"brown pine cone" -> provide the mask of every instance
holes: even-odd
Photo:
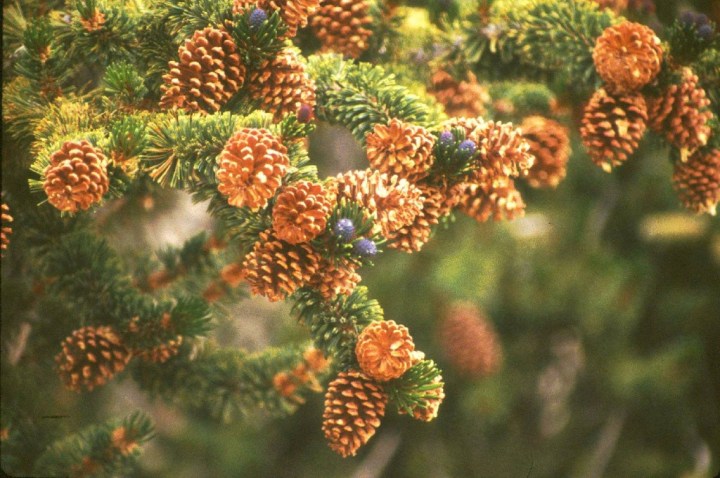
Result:
[[[334,451],[344,457],[356,455],[358,449],[368,442],[380,425],[387,403],[388,398],[381,385],[373,381],[363,374],[357,371],[343,371],[329,385],[325,397],[325,406],[322,429],[330,447]]]
[[[474,378],[479,378],[493,374],[499,369],[502,363],[502,352],[501,345],[490,322],[473,304],[453,304],[446,312],[444,319],[441,324],[440,339],[444,352],[452,366],[462,374]]]
[[[526,179],[529,185],[536,188],[545,187],[556,187],[566,175],[566,167],[571,152],[568,128],[553,120],[539,116],[532,116],[524,119],[521,125],[523,136],[530,146],[530,152],[535,158],[535,162],[528,172]]]
[[[5,203],[1,203],[1,221],[0,244],[0,251],[4,252],[7,248],[10,242],[10,237],[13,231],[11,226],[9,226],[9,223],[13,222],[13,218],[10,214],[10,210],[8,205]]]
[[[245,278],[250,285],[253,294],[263,295],[273,302],[283,300],[299,288],[309,284],[314,275],[318,272],[321,260],[321,256],[307,244],[291,245],[276,238],[270,230],[261,233],[253,249],[245,258],[243,264]]]
[[[597,72],[607,85],[608,89],[616,93],[629,93],[637,91],[655,79],[660,70],[663,56],[660,40],[650,28],[642,24],[626,21],[617,25],[606,28],[602,35],[597,39],[593,52],[593,59]]]
[[[680,198],[685,207],[698,213],[708,213],[715,216],[717,205],[720,200],[720,149],[713,149],[708,151],[698,151],[691,156],[686,163],[676,162],[674,166],[673,183]]]
[[[309,241],[321,234],[325,229],[328,217],[334,204],[334,195],[321,184],[307,181],[300,181],[284,188],[277,197],[272,213],[274,234],[280,239],[291,244],[296,244]]]
[[[368,39],[373,32],[368,28],[372,23],[372,19],[369,14],[370,6],[366,0],[324,0],[318,10],[311,18],[310,23],[322,46],[321,51],[325,52],[330,51],[339,53],[351,58],[358,58],[369,46]]]
[[[647,110],[645,100],[640,94],[610,95],[603,89],[598,89],[590,100],[585,109],[580,130],[582,140],[593,162],[607,172],[611,172],[612,168],[621,165],[636,149],[646,130]]]
[[[711,133],[709,122],[713,116],[709,108],[710,102],[704,89],[698,84],[699,78],[688,68],[683,68],[681,84],[672,84],[660,98],[649,98],[648,109],[649,125],[654,131],[664,135],[669,142],[682,151],[684,160],[690,154],[707,143]]]
[[[163,76],[165,83],[162,87],[163,95],[160,102],[161,107],[167,109],[175,107],[188,111],[216,112],[244,85],[245,67],[242,63],[236,46],[230,35],[225,30],[208,27],[194,33],[192,39],[188,39],[178,50],[179,61],[169,61],[170,72]]]
[[[183,341],[183,337],[179,334],[177,337],[166,342],[145,350],[135,351],[136,356],[146,361],[157,363],[163,363],[178,354],[181,345]]]
[[[376,124],[372,132],[366,135],[367,156],[372,168],[390,175],[395,175],[413,182],[426,176],[433,160],[432,151],[434,140],[434,136],[424,128],[407,123],[397,119],[392,118],[388,125]]]
[[[429,241],[433,226],[439,223],[440,217],[448,214],[450,208],[447,208],[447,201],[444,195],[444,190],[441,188],[419,184],[418,187],[422,193],[423,201],[421,210],[412,223],[399,229],[388,236],[389,242],[388,246],[408,253],[420,251],[424,245]],[[440,214],[446,210],[445,214]]]
[[[433,74],[429,91],[444,108],[448,116],[453,117],[458,117],[475,118],[480,116],[484,116],[487,112],[486,105],[492,101],[487,89],[480,85],[472,72],[468,72],[468,80],[458,82],[448,73],[442,70],[438,70]]]
[[[303,105],[307,105],[314,110],[315,104],[315,84],[306,71],[295,48],[285,48],[275,57],[265,61],[249,75],[247,88],[251,97],[260,103],[260,108],[273,114],[276,121],[281,119],[285,114],[297,114]]]
[[[60,376],[67,388],[77,392],[84,389],[90,391],[95,387],[105,383],[123,370],[131,358],[131,354],[111,327],[107,326],[96,327],[88,326],[75,331],[62,342],[62,351],[55,358]]]
[[[320,0],[234,0],[233,13],[237,14],[242,12],[250,6],[255,6],[263,10],[269,15],[274,11],[278,11],[283,21],[288,27],[288,29],[282,38],[291,38],[297,35],[297,29],[305,27],[308,23],[308,19],[317,9],[320,4]]]
[[[218,191],[228,198],[228,203],[233,206],[240,207],[246,206],[254,211],[264,207],[280,186],[290,164],[287,149],[281,142],[279,138],[273,135],[269,130],[262,128],[242,128],[229,139],[218,158],[219,168],[216,173],[218,184]]]
[[[464,183],[460,190],[459,205],[460,210],[477,221],[484,222],[491,218],[496,221],[513,219],[524,216],[525,204],[519,192],[515,187],[513,180],[506,177],[501,177],[494,180],[490,184]]]
[[[362,371],[369,377],[379,382],[383,382],[401,377],[415,362],[415,348],[413,340],[406,326],[390,321],[375,321],[364,328],[358,337],[355,350],[357,359]]]
[[[77,141],[67,141],[50,158],[50,163],[45,170],[43,187],[48,197],[48,202],[61,211],[74,212],[81,210],[87,210],[92,204],[100,202],[104,194],[108,191],[109,181],[106,170],[106,158],[102,152],[93,146],[86,139]]]
[[[324,299],[329,300],[339,295],[349,295],[361,281],[361,277],[356,271],[357,267],[354,263],[344,261],[337,264],[323,258],[317,272],[311,279],[309,285],[318,291]]]

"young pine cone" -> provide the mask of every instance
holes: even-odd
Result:
[[[486,104],[491,103],[491,98],[487,90],[477,82],[475,75],[470,72],[467,81],[457,81],[448,73],[442,70],[439,70],[433,74],[429,91],[444,107],[446,113],[451,117],[458,117],[475,118],[486,114]]]
[[[86,139],[77,141],[67,141],[50,158],[50,163],[45,170],[43,188],[48,197],[48,202],[61,211],[74,212],[81,210],[87,210],[92,204],[100,202],[104,194],[108,191],[109,181],[106,170],[106,159],[102,152],[93,146]]]
[[[10,236],[12,233],[12,228],[9,223],[13,222],[13,218],[10,214],[10,210],[8,205],[5,203],[1,203],[1,221],[0,244],[0,251],[4,252],[7,248],[10,242]]]
[[[593,162],[607,172],[611,171],[613,167],[623,164],[636,149],[646,130],[647,110],[645,101],[640,94],[609,95],[604,89],[599,89],[590,100],[585,110],[580,129],[582,140]]]
[[[296,244],[312,240],[325,230],[328,217],[331,211],[334,200],[334,196],[322,184],[305,181],[300,181],[284,188],[278,196],[272,211],[273,229],[278,238],[291,244]]]
[[[683,204],[689,209],[699,213],[708,213],[715,216],[717,205],[720,200],[720,149],[713,149],[709,151],[698,151],[691,156],[687,162],[676,162],[674,166],[673,183]]]
[[[424,128],[407,123],[397,119],[393,118],[388,125],[376,124],[372,132],[366,135],[367,156],[372,168],[389,175],[395,175],[413,182],[424,177],[432,164],[432,150],[434,142],[434,136]]]
[[[356,455],[358,449],[368,442],[380,425],[387,403],[388,397],[381,386],[360,372],[354,371],[343,371],[329,385],[325,397],[325,406],[322,429],[330,447],[334,451],[344,457]]]
[[[351,58],[358,58],[369,46],[368,39],[373,32],[367,28],[372,24],[372,19],[369,14],[370,4],[365,0],[324,0],[319,9],[310,20],[311,25],[322,46],[321,51],[334,51]]]
[[[96,327],[88,326],[75,331],[62,342],[62,351],[55,358],[60,376],[67,388],[78,392],[84,389],[91,391],[94,387],[102,385],[122,371],[130,360],[131,354],[111,327],[107,326]]]
[[[458,372],[473,378],[478,378],[490,375],[498,370],[502,362],[502,352],[501,345],[491,324],[483,314],[472,304],[455,304],[448,309],[441,325],[440,340],[446,356],[451,364]]]
[[[397,378],[403,375],[413,364],[416,356],[414,343],[407,327],[391,321],[375,321],[365,327],[358,337],[355,351],[358,362],[364,374],[380,383]]]
[[[216,112],[243,86],[245,70],[235,44],[230,35],[224,30],[208,27],[203,30],[196,31],[191,39],[186,40],[184,45],[178,49],[179,61],[169,61],[170,72],[163,76],[165,83],[162,87],[163,95],[160,102],[162,109],[176,107],[188,111]]]
[[[566,175],[566,167],[571,152],[568,128],[553,120],[539,116],[532,116],[524,119],[521,125],[523,136],[530,146],[530,152],[535,158],[533,165],[528,171],[526,179],[529,185],[536,188],[545,187],[556,187]]]

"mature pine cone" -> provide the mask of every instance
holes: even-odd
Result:
[[[296,244],[309,241],[316,237],[324,231],[335,199],[333,194],[321,184],[304,181],[300,181],[283,188],[277,198],[272,212],[273,222],[273,227],[276,237],[291,244]]]
[[[472,304],[455,304],[448,309],[441,325],[440,340],[446,356],[453,367],[459,372],[470,377],[477,378],[489,375],[498,370],[502,362],[502,351],[500,343],[491,324],[483,314]]]
[[[512,179],[505,177],[499,177],[489,184],[483,183],[465,183],[460,190],[459,207],[461,211],[480,222],[484,222],[491,218],[496,221],[504,220],[511,220],[524,215],[525,204]]]
[[[369,46],[368,39],[373,32],[368,28],[372,23],[372,19],[369,14],[370,6],[366,0],[324,0],[318,11],[312,16],[310,23],[322,46],[321,51],[334,51],[352,58],[358,58]]]
[[[712,119],[713,115],[709,108],[710,102],[704,89],[698,84],[699,78],[688,68],[683,68],[681,84],[672,84],[660,98],[649,98],[648,107],[648,114],[650,127],[657,132],[664,135],[668,141],[679,149],[684,150],[684,157],[706,144],[711,134],[711,129],[708,122]]]
[[[530,146],[530,153],[535,156],[535,162],[528,172],[526,179],[531,186],[536,188],[543,187],[556,187],[566,174],[566,167],[571,152],[568,128],[553,120],[539,116],[532,116],[524,119],[521,125],[523,136]]]
[[[444,189],[433,186],[420,184],[416,186],[420,189],[423,198],[422,209],[411,224],[407,225],[388,235],[389,242],[388,246],[406,252],[417,252],[421,250],[424,244],[429,241],[433,226],[439,223],[439,218],[449,213],[450,208],[446,208],[447,201],[444,194]]]
[[[381,385],[376,383],[360,372],[354,371],[345,371],[339,373],[336,379],[329,384],[325,399],[325,406],[322,429],[331,449],[344,457],[355,455],[360,447],[367,443],[381,424],[388,398]]]
[[[243,86],[245,70],[235,44],[229,34],[224,30],[208,27],[194,33],[192,39],[187,39],[178,51],[179,61],[169,61],[170,72],[162,77],[166,84],[162,86],[163,96],[160,103],[163,108],[177,107],[189,111],[216,112]]]
[[[358,363],[365,374],[376,381],[383,382],[400,377],[415,363],[415,348],[413,340],[406,326],[390,321],[375,321],[365,327],[358,337],[355,350]]]
[[[349,295],[361,281],[361,277],[356,271],[357,267],[354,263],[345,261],[335,263],[323,258],[317,272],[311,279],[309,285],[318,291],[324,299],[329,300],[339,295]]]
[[[263,295],[273,302],[283,300],[299,288],[309,284],[314,275],[318,272],[321,259],[320,255],[307,244],[292,245],[279,240],[269,230],[261,233],[253,249],[245,258],[243,264],[245,278],[250,285],[253,294]]]
[[[602,8],[608,8],[612,10],[616,13],[619,13],[625,10],[628,6],[628,0],[593,0]]]
[[[708,151],[698,151],[691,156],[686,163],[677,161],[674,166],[673,183],[683,204],[689,209],[699,213],[708,213],[716,216],[716,208],[720,198],[720,149],[713,149]]]
[[[2,202],[1,207],[1,221],[0,244],[0,251],[5,251],[10,243],[10,239],[9,238],[12,233],[12,227],[7,224],[13,222],[13,218],[10,214],[10,210],[8,205]]]
[[[315,103],[315,84],[308,74],[296,51],[291,48],[285,48],[276,56],[263,62],[258,69],[251,72],[248,81],[247,88],[251,97],[260,103],[260,108],[273,114],[275,119],[279,120],[286,114],[296,114],[304,104],[314,109]]]
[[[434,142],[434,136],[424,128],[407,123],[397,119],[393,118],[388,125],[376,124],[372,132],[368,133],[366,137],[367,156],[372,168],[391,175],[395,175],[413,182],[427,175],[428,170],[432,164],[432,150]]]
[[[636,149],[646,130],[647,110],[644,98],[639,94],[610,95],[603,89],[599,89],[593,96],[586,107],[580,130],[582,140],[592,160],[606,172],[610,172],[613,167],[621,165]]]
[[[50,158],[50,163],[44,171],[45,178],[43,187],[51,204],[61,211],[75,212],[79,210],[87,210],[91,205],[100,201],[109,188],[109,181],[106,170],[106,159],[102,152],[93,146],[86,139],[77,141],[67,141]]]
[[[124,369],[131,358],[131,354],[111,327],[107,326],[96,327],[86,326],[74,332],[62,342],[62,352],[55,357],[60,376],[67,388],[78,392],[84,389],[90,391],[95,387],[104,384]]]
[[[491,103],[491,98],[487,90],[477,82],[477,79],[473,73],[468,73],[468,80],[458,82],[448,73],[442,70],[439,70],[433,74],[429,91],[444,107],[447,114],[452,117],[460,117],[475,118],[486,114],[486,104]]]
[[[660,71],[663,55],[660,41],[651,28],[641,24],[626,21],[620,24],[606,28],[602,35],[597,39],[593,52],[593,59],[598,73],[612,91],[616,93],[630,93],[638,90],[652,81]]]
[[[289,28],[283,36],[285,38],[289,38],[293,37],[297,34],[297,30],[306,26],[308,22],[308,18],[316,11],[320,3],[320,0],[234,0],[233,13],[238,14],[246,9],[250,6],[255,6],[267,12],[278,11],[283,21]]]
[[[219,168],[216,173],[219,192],[226,196],[230,205],[238,207],[246,206],[253,210],[263,208],[281,185],[283,177],[286,173],[290,163],[286,148],[279,139],[268,130],[263,128],[242,128],[229,139],[218,158]]]

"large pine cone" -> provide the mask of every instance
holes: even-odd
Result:
[[[526,178],[531,187],[556,187],[566,175],[566,167],[571,152],[568,128],[553,120],[539,116],[532,116],[524,119],[521,125],[523,136],[530,146],[530,152],[535,158],[533,165],[529,170]]]
[[[699,151],[690,156],[687,162],[676,162],[674,166],[673,183],[683,204],[689,209],[699,213],[708,213],[715,216],[717,204],[720,200],[720,149],[713,149],[709,151]]]
[[[367,156],[372,168],[390,175],[395,175],[413,182],[427,175],[433,159],[432,152],[434,141],[434,136],[424,128],[407,123],[397,119],[393,118],[388,125],[376,124],[372,132],[368,133],[366,137]]]
[[[358,337],[355,351],[358,363],[365,374],[376,381],[383,382],[401,377],[413,364],[415,359],[415,348],[413,340],[406,326],[390,321],[375,321],[365,327]]]
[[[368,39],[373,33],[368,27],[372,24],[372,19],[369,14],[370,6],[366,0],[324,0],[316,14],[312,16],[310,22],[313,29],[322,46],[321,51],[331,51],[338,52],[348,57],[357,58],[369,47]]]
[[[322,184],[300,181],[284,188],[278,196],[272,211],[274,233],[278,238],[291,244],[296,244],[309,241],[316,237],[324,231],[334,202],[334,196]]]
[[[455,304],[446,311],[444,319],[441,325],[440,338],[444,352],[453,367],[462,374],[475,378],[483,377],[491,374],[498,370],[502,363],[502,351],[500,343],[491,324],[483,314],[472,304]]]
[[[189,111],[216,112],[243,86],[245,70],[235,44],[230,35],[224,30],[208,27],[203,30],[196,31],[191,39],[187,39],[178,51],[179,61],[169,61],[170,72],[162,77],[166,83],[162,87],[161,107],[166,108],[176,107]]]

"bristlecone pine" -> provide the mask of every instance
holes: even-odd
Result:
[[[252,293],[266,296],[271,302],[283,300],[289,295],[310,282],[314,275],[318,272],[321,259],[320,255],[307,244],[291,245],[276,238],[270,230],[260,233],[259,239],[252,250],[245,258],[243,264],[245,280],[250,284]]]
[[[321,234],[325,229],[334,200],[334,195],[321,184],[304,181],[300,181],[284,188],[277,197],[272,213],[274,234],[280,239],[291,244],[296,244],[309,241]]]
[[[476,378],[487,376],[498,370],[502,363],[502,348],[492,326],[484,315],[473,304],[455,304],[447,310],[441,326],[440,339],[444,352],[452,366],[459,372],[469,377]]]
[[[645,132],[648,115],[646,103],[641,94],[610,95],[603,89],[598,89],[586,106],[580,129],[582,140],[593,162],[607,172],[611,171],[613,167],[623,164],[636,149]]]
[[[106,170],[106,159],[103,153],[92,145],[86,140],[66,141],[57,152],[52,154],[49,164],[45,170],[43,188],[48,197],[48,202],[61,211],[74,212],[81,210],[87,210],[92,204],[100,202],[104,194],[108,191],[109,181]]]
[[[1,221],[0,244],[0,254],[4,253],[9,245],[10,241],[10,236],[12,233],[12,228],[9,223],[13,222],[13,218],[10,214],[10,210],[8,205],[2,202],[1,207]]]
[[[273,58],[265,61],[249,75],[247,87],[250,96],[260,104],[260,108],[273,114],[275,119],[279,120],[286,114],[296,114],[304,104],[313,109],[315,105],[315,84],[306,71],[304,66],[295,50],[291,48],[286,48]]]
[[[680,84],[672,84],[660,98],[649,98],[648,105],[648,114],[650,127],[659,133],[664,135],[668,141],[683,152],[683,159],[687,159],[687,154],[706,144],[711,134],[711,129],[708,122],[712,119],[713,115],[709,108],[710,102],[704,89],[698,84],[699,78],[688,68],[683,68],[682,77]]]
[[[344,457],[356,454],[358,449],[368,442],[380,425],[384,413],[388,398],[381,385],[373,381],[363,374],[357,371],[343,371],[329,385],[325,397],[325,406],[322,429],[331,449]]]
[[[376,124],[372,132],[368,133],[366,137],[367,156],[372,168],[391,175],[395,175],[413,182],[427,175],[428,170],[432,164],[432,150],[434,142],[434,136],[424,128],[407,123],[397,119],[393,118],[388,125]]]
[[[388,246],[405,252],[417,252],[421,250],[425,243],[429,241],[432,231],[432,227],[438,224],[441,217],[447,214],[452,207],[448,208],[445,207],[446,200],[443,189],[436,187],[419,184],[416,186],[420,189],[423,198],[422,209],[412,223],[399,229],[388,236],[389,242]]]
[[[288,29],[282,38],[289,38],[293,37],[297,34],[297,30],[306,26],[308,22],[308,18],[315,12],[320,4],[320,0],[234,0],[233,12],[237,14],[252,6],[260,8],[269,14],[277,10],[281,18],[288,27]]]
[[[459,196],[459,209],[466,214],[479,222],[484,222],[491,218],[496,221],[513,219],[524,216],[525,204],[512,179],[505,177],[500,177],[489,183],[464,183],[458,192]]]
[[[660,71],[663,55],[660,40],[650,28],[641,24],[626,21],[617,25],[606,28],[602,35],[597,39],[593,52],[593,59],[597,72],[607,85],[608,89],[616,93],[626,93],[635,92],[652,81]]]
[[[698,151],[691,156],[686,163],[677,161],[674,166],[673,183],[683,204],[689,209],[699,213],[708,213],[714,216],[717,210],[717,205],[720,200],[720,149],[714,149],[707,151]]]
[[[535,158],[533,165],[528,171],[526,179],[531,186],[536,188],[545,187],[556,187],[566,175],[566,167],[571,152],[568,128],[553,120],[540,116],[531,116],[524,119],[521,125],[523,136],[530,146],[530,152]]]
[[[203,30],[196,31],[178,50],[179,61],[169,61],[170,72],[162,77],[165,83],[162,87],[163,95],[160,103],[163,108],[177,107],[189,111],[216,112],[243,86],[245,70],[235,44],[230,35],[224,30],[208,27]]]
[[[130,353],[111,327],[107,326],[96,327],[88,326],[75,331],[62,342],[62,351],[55,358],[60,376],[67,388],[78,392],[84,389],[90,391],[97,386],[103,385],[124,369],[131,357]]]
[[[368,376],[376,381],[383,382],[400,377],[413,365],[415,346],[407,328],[391,320],[387,321],[375,321],[365,327],[358,337],[355,351],[358,362],[363,372]]]
[[[370,6],[366,0],[324,0],[316,13],[312,16],[310,23],[322,46],[322,51],[334,51],[352,58],[358,58],[369,46],[368,39],[373,32],[368,28],[372,23],[372,19],[369,14]]]
[[[361,277],[356,271],[357,267],[354,263],[345,261],[334,263],[331,260],[323,259],[320,264],[318,271],[311,279],[309,285],[318,291],[327,301],[339,295],[349,295],[361,281]]]
[[[452,117],[460,117],[475,118],[486,114],[486,104],[491,103],[491,98],[487,90],[477,82],[475,75],[471,72],[468,73],[468,79],[465,81],[456,81],[448,72],[439,70],[433,74],[429,91],[444,107],[446,113]]]
[[[253,210],[263,208],[281,185],[283,177],[287,171],[290,163],[286,148],[277,137],[268,130],[263,128],[242,128],[229,139],[217,160],[219,168],[216,173],[219,192],[228,198],[228,203],[233,206],[240,207],[245,206]]]

